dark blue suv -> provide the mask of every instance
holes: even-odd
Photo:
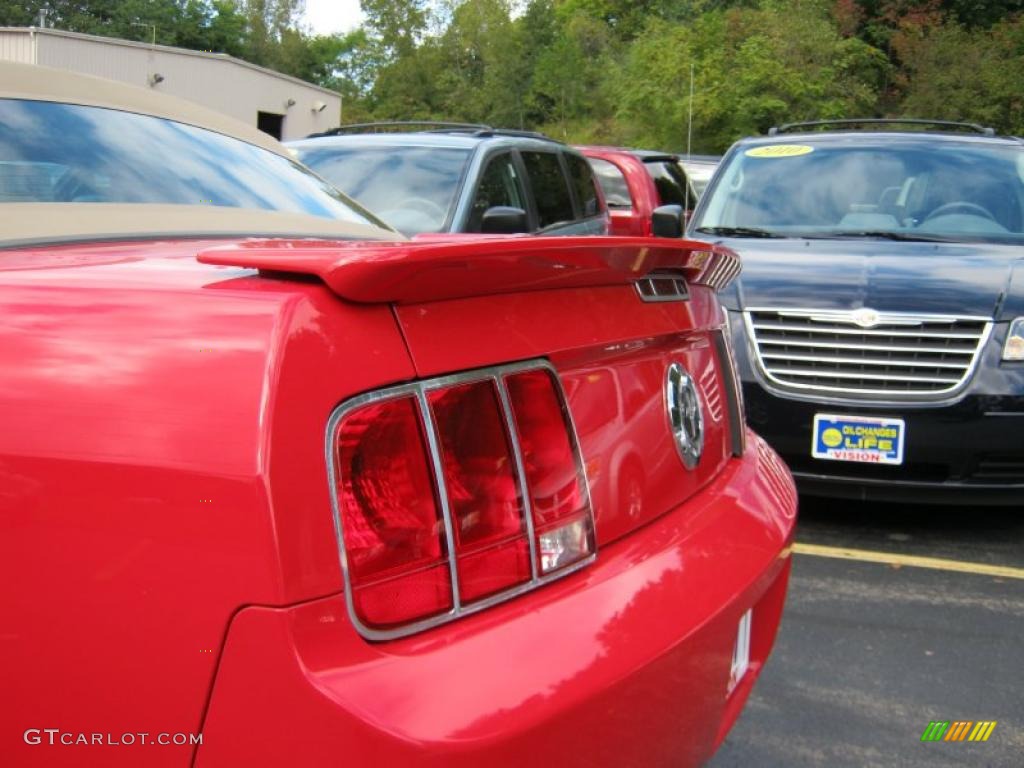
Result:
[[[578,151],[537,133],[495,129],[484,126],[442,123],[371,123],[343,127],[288,144],[299,160],[404,234],[441,233],[464,233],[572,235],[606,234],[609,226],[607,211],[588,162]]]
[[[732,147],[690,221],[689,236],[728,244],[742,256],[743,274],[724,297],[751,425],[785,457],[803,491],[822,495],[1021,504],[1024,499],[1024,141],[972,125],[907,121],[837,121],[784,126],[763,137],[744,139]]]

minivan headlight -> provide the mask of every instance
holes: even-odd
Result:
[[[1024,361],[1024,317],[1019,317],[1011,322],[1005,343],[1002,358],[1005,361]]]

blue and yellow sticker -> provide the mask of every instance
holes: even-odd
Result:
[[[812,457],[819,459],[897,465],[902,463],[905,438],[905,423],[903,419],[825,414],[815,414],[812,433]]]
[[[754,147],[746,150],[744,154],[749,157],[762,158],[782,158],[800,156],[812,153],[814,148],[808,145],[786,144],[772,144]]]

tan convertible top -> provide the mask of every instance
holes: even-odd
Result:
[[[0,204],[0,247],[9,248],[45,244],[104,240],[197,237],[270,237],[405,240],[400,234],[367,225],[299,213],[205,205],[110,203],[58,203],[13,202]],[[0,62],[0,99],[9,98],[95,106],[172,120],[222,134],[291,158],[289,152],[272,137],[241,122],[188,101],[117,82],[41,66]]]
[[[217,132],[263,148],[280,155],[290,156],[287,150],[270,136],[240,121],[186,100],[115,81],[42,66],[0,61],[0,98],[8,98],[56,102],[101,107],[163,118]]]
[[[0,206],[0,247],[7,248],[68,242],[129,240],[136,239],[179,239],[185,237],[283,237],[288,238],[404,240],[403,235],[367,225],[303,214],[227,207],[194,205],[114,203],[7,203]]]

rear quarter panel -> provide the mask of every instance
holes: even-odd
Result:
[[[0,667],[6,688],[0,721],[0,763],[7,765],[185,765],[192,759],[191,746],[54,746],[25,744],[23,732],[31,728],[88,733],[198,733],[227,625],[236,609],[247,604],[276,605],[337,591],[341,582],[323,477],[319,434],[339,394],[410,376],[413,371],[388,308],[345,306],[316,282],[266,280],[245,269],[207,267],[172,257],[179,249],[165,248],[167,258],[138,258],[139,246],[97,246],[0,262],[37,264],[41,268],[0,270],[0,573],[6,586],[0,593]]]

